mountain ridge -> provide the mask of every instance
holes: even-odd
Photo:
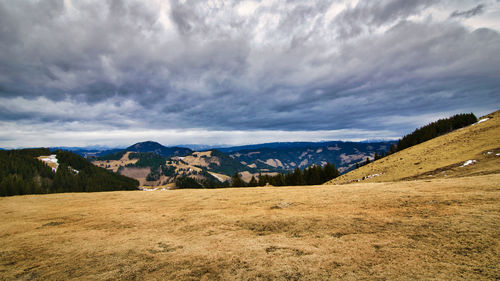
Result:
[[[125,149],[125,151],[140,152],[152,152],[165,157],[180,156],[184,156],[189,154],[193,152],[191,149],[182,147],[167,147],[157,142],[151,141],[145,141],[143,142],[139,142],[130,146]]]

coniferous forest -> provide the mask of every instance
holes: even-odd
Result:
[[[236,172],[232,178],[232,187],[242,187],[246,186],[250,187],[261,186],[268,184],[275,186],[286,186],[309,185],[318,185],[326,182],[339,176],[339,173],[334,164],[328,163],[324,166],[314,165],[307,168],[303,171],[297,167],[293,172],[287,173],[281,173],[273,176],[267,175],[260,175],[257,180],[254,176],[247,185]]]
[[[399,140],[397,145],[396,150],[399,151],[407,148],[421,143],[431,139],[445,134],[457,129],[459,129],[477,122],[477,117],[473,113],[463,114],[458,114],[448,118],[438,120],[420,128],[409,134],[405,136]]]
[[[71,152],[63,151],[52,152],[48,149],[44,148],[28,149],[0,151],[0,196],[6,196],[30,194],[41,194],[67,192],[89,192],[123,190],[133,190],[137,188],[139,184],[137,180],[126,177],[95,166],[80,156]],[[58,160],[59,166],[55,172],[43,162],[37,159],[38,156],[46,155],[55,154]]]
[[[236,187],[251,187],[264,186],[268,184],[274,186],[287,186],[310,185],[319,185],[339,176],[339,173],[334,164],[328,163],[324,166],[314,165],[303,170],[296,168],[293,172],[283,173],[279,173],[275,175],[260,174],[257,178],[253,176],[250,181],[247,183],[242,179],[239,173],[234,173],[230,181],[227,181],[222,183],[216,180],[205,180],[201,181],[188,177],[179,177],[176,181],[177,188],[213,188]]]

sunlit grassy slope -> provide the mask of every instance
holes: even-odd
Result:
[[[179,190],[148,192],[143,191],[61,194],[6,197],[0,199],[0,280],[7,280],[482,280],[500,279],[500,186],[500,174],[482,176],[387,183],[360,183],[341,186],[275,187],[205,190]]]
[[[362,167],[339,177],[326,184],[340,184],[360,181],[377,182],[448,177],[456,177],[494,173],[500,173],[500,110],[481,118],[482,122],[463,128],[401,151]],[[475,160],[474,164],[461,167],[467,160]]]

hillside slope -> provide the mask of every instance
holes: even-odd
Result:
[[[376,153],[382,154],[389,150],[391,145],[396,142],[374,142],[368,143],[333,141],[331,142],[309,143],[305,142],[289,143],[274,143],[228,148],[223,149],[222,151],[227,151],[231,157],[250,167],[262,169],[294,170],[295,168],[299,168],[303,169],[312,165],[324,165],[329,162],[335,164],[339,171],[343,173],[350,170],[355,167],[356,163],[364,162],[366,158],[374,159]]]
[[[125,151],[136,152],[152,152],[165,157],[180,156],[184,156],[192,153],[192,149],[181,147],[167,147],[160,144],[156,142],[150,141],[143,142],[137,143],[125,149]]]
[[[378,182],[447,177],[457,177],[496,173],[500,173],[500,110],[480,118],[479,122],[474,124],[401,151],[357,169],[326,183],[327,184],[341,184],[360,181]]]
[[[53,152],[46,148],[40,148],[36,149],[9,150],[0,152],[0,196],[6,196],[32,194],[39,194],[69,192],[88,192],[122,190],[132,190],[136,189],[139,183],[134,179],[125,177],[101,168],[95,166],[82,157],[71,152],[61,150]]]
[[[124,151],[110,155],[98,158],[92,162],[96,166],[108,169],[126,176],[134,178],[139,181],[142,186],[171,186],[179,177],[189,177],[200,181],[219,182],[221,183],[229,179],[234,173],[239,172],[258,174],[258,170],[246,166],[225,154],[216,150],[210,150],[202,152],[193,152],[185,156],[180,156],[164,157],[153,152],[136,152]]]

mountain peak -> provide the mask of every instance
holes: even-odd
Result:
[[[126,148],[126,151],[139,152],[151,152],[165,157],[176,156],[184,156],[189,154],[193,151],[188,148],[174,147],[167,147],[157,142],[151,141],[146,141],[144,142],[140,142]]]
[[[143,142],[139,142],[127,148],[127,150],[131,150],[135,149],[139,150],[146,149],[156,149],[167,148],[161,144],[157,142],[151,141],[145,141]]]

